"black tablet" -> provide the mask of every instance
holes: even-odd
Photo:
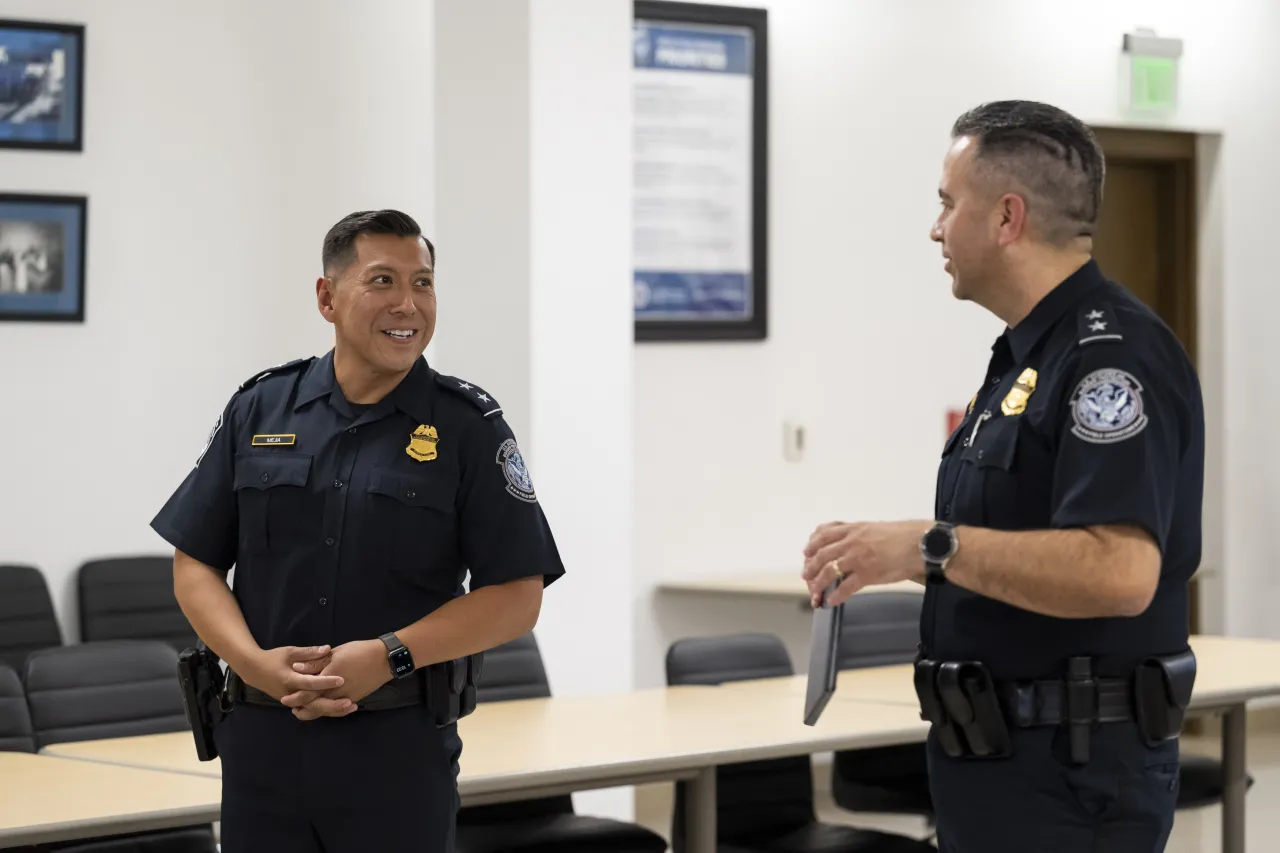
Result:
[[[815,725],[836,688],[837,676],[837,657],[843,610],[843,604],[833,607],[826,603],[839,585],[834,583],[824,592],[822,605],[814,610],[804,720],[805,725]]]

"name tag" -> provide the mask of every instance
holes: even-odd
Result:
[[[296,434],[269,434],[267,435],[254,435],[251,442],[252,446],[290,446],[296,443]]]

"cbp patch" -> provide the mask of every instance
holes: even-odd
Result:
[[[1130,374],[1120,369],[1102,369],[1089,374],[1079,383],[1070,400],[1073,422],[1072,433],[1084,441],[1099,444],[1109,444],[1125,440],[1142,432],[1149,420],[1144,410],[1141,384]]]
[[[198,468],[204,456],[212,444],[217,433],[221,427],[223,422],[222,413],[219,413],[217,420],[209,433],[204,447],[196,460],[195,467]]]
[[[507,492],[518,499],[531,503],[537,502],[531,478],[514,438],[509,438],[503,442],[498,451],[496,461],[501,468],[508,484],[506,488]]]

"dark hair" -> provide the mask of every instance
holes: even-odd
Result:
[[[322,256],[322,267],[326,274],[335,269],[349,266],[355,259],[355,240],[361,234],[388,234],[406,237],[421,237],[426,244],[433,266],[436,260],[434,247],[430,240],[423,236],[417,222],[407,214],[396,210],[387,209],[374,211],[359,211],[347,215],[329,229],[323,241]]]
[[[1094,134],[1083,122],[1059,108],[1038,102],[1010,100],[983,104],[961,115],[952,128],[952,139],[968,136],[976,140],[976,159],[986,164],[990,173],[1014,183],[1027,202],[1029,219],[1045,241],[1061,247],[1077,237],[1093,235],[1102,204],[1105,158]]]

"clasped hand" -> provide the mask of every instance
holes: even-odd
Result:
[[[322,716],[343,717],[357,710],[359,701],[392,678],[384,644],[379,640],[351,642],[334,647],[284,647],[265,651],[262,657],[256,686],[291,709],[295,717],[302,720],[313,720]]]

